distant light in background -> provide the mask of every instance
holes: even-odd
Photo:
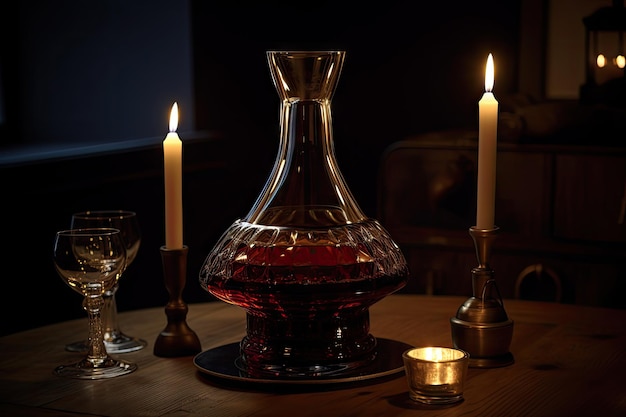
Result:
[[[583,61],[585,70],[585,83],[580,86],[580,102],[586,105],[602,104],[619,107],[626,107],[626,99],[623,91],[626,87],[626,80],[624,69],[626,62],[624,56],[624,34],[626,30],[626,8],[623,0],[615,0],[611,1],[603,0],[600,7],[582,19],[585,30],[585,57]]]

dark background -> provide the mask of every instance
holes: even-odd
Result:
[[[536,60],[524,59],[522,18],[541,29],[544,15],[528,20],[522,1],[474,1],[420,2],[393,0],[382,2],[269,2],[147,1],[108,1],[96,3],[30,0],[2,5],[2,122],[0,126],[0,172],[5,236],[2,241],[4,312],[1,334],[83,315],[79,297],[63,284],[52,267],[51,254],[54,231],[67,227],[72,211],[114,208],[138,211],[144,237],[138,257],[123,278],[118,295],[119,311],[166,304],[167,294],[163,285],[159,247],[164,244],[162,156],[161,146],[172,102],[178,100],[181,111],[180,133],[184,143],[184,177],[185,243],[189,246],[188,281],[184,296],[189,303],[212,299],[196,282],[201,264],[221,233],[238,217],[247,214],[269,174],[278,144],[278,97],[271,81],[264,52],[275,49],[344,49],[348,54],[332,104],[335,144],[339,165],[349,186],[365,213],[375,218],[377,175],[381,153],[393,142],[427,131],[477,126],[477,103],[483,92],[486,55],[494,54],[496,70],[495,94],[499,98],[519,91],[521,80],[540,79],[542,75],[525,73],[523,68],[541,68],[543,56],[541,44],[530,53]],[[528,2],[541,12],[543,1]]]
[[[197,128],[232,132],[235,126],[241,130],[237,133],[245,141],[241,149],[266,161],[273,160],[278,134],[278,98],[272,84],[265,57],[265,51],[275,49],[342,49],[347,51],[345,64],[332,104],[336,152],[346,179],[366,213],[375,215],[375,195],[372,191],[376,178],[378,160],[385,147],[397,140],[422,132],[450,128],[477,126],[477,103],[484,89],[484,71],[487,55],[493,53],[497,62],[497,94],[507,94],[517,90],[520,1],[432,2],[426,8],[410,1],[392,1],[336,7],[342,3],[328,1],[315,2],[309,7],[290,2],[268,2],[244,8],[235,5],[217,7],[208,2],[192,2],[192,23],[194,46],[196,120]]]

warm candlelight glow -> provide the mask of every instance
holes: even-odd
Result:
[[[494,85],[494,80],[495,76],[494,71],[494,66],[493,57],[491,53],[490,53],[487,60],[485,74],[485,91],[488,92],[492,92]]]
[[[178,125],[178,107],[177,102],[174,102],[170,113],[169,126],[169,132],[176,132]]]
[[[497,131],[498,115],[498,102],[492,92],[494,84],[494,64],[492,54],[490,53],[487,60],[485,75],[485,92],[479,103],[479,124],[478,165],[477,202],[477,212],[476,227],[479,229],[494,229],[496,165]]]
[[[606,59],[604,55],[603,54],[599,54],[596,59],[596,63],[599,68],[603,68],[606,64]]]
[[[407,355],[413,358],[422,360],[426,361],[437,362],[455,360],[462,358],[464,356],[464,352],[456,349],[436,347],[426,347],[424,348],[414,349],[407,352]]]
[[[164,160],[165,202],[165,226],[166,248],[171,249],[179,249],[183,248],[183,235],[182,231],[183,227],[182,214],[182,143],[176,131],[178,123],[178,107],[176,101],[172,107],[170,115],[169,127],[170,131],[163,142]]]
[[[403,354],[403,359],[409,390],[409,396],[414,400],[431,404],[453,403],[462,400],[463,388],[469,363],[469,354],[463,350],[443,347],[424,347],[407,350]]]
[[[621,54],[616,57],[615,62],[618,68],[623,69],[626,65],[626,58],[622,55]]]

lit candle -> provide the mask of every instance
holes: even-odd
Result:
[[[469,364],[469,354],[463,350],[443,347],[420,347],[407,350],[402,354],[406,377],[409,387],[409,397],[413,400],[429,404],[449,404],[462,400],[465,380]]]
[[[495,189],[496,177],[496,159],[497,137],[498,107],[498,103],[492,92],[494,81],[494,67],[492,54],[490,53],[487,60],[485,76],[485,92],[479,103],[479,124],[478,165],[477,202],[477,210],[476,229],[494,229],[494,223]]]
[[[164,162],[165,194],[165,224],[166,248],[171,249],[179,249],[183,248],[182,193],[182,143],[176,131],[178,123],[178,107],[176,101],[172,107],[170,115],[169,128],[169,132],[163,142]]]

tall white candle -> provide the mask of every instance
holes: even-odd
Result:
[[[182,142],[176,132],[178,121],[178,107],[176,101],[172,107],[170,115],[169,128],[169,132],[163,142],[164,162],[165,202],[165,231],[166,241],[165,245],[167,249],[179,249],[183,248],[183,229],[182,196]]]
[[[497,133],[498,111],[498,103],[492,92],[494,81],[494,67],[492,54],[490,53],[487,60],[485,75],[485,92],[479,102],[479,130],[478,163],[477,202],[477,210],[476,229],[494,229],[495,198],[496,170]]]

